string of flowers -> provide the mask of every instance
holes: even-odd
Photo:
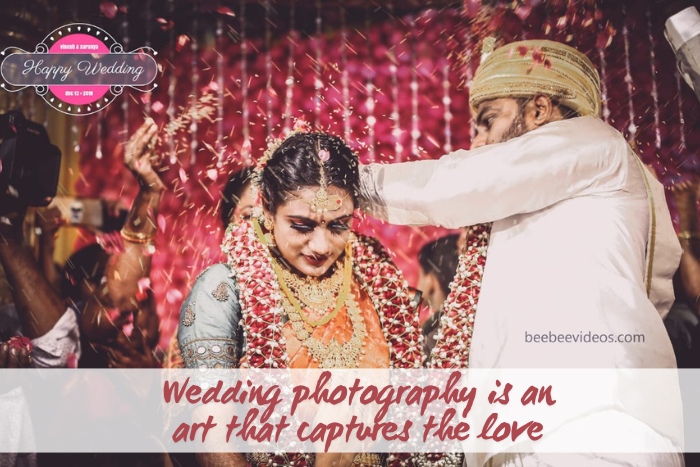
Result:
[[[419,316],[411,299],[407,284],[400,270],[394,265],[386,251],[378,240],[360,235],[356,235],[356,239],[353,245],[354,262],[353,266],[356,274],[367,287],[371,299],[380,318],[384,335],[390,349],[391,368],[420,368],[422,363],[422,335],[420,331]]]
[[[443,306],[443,315],[441,319],[436,345],[432,350],[429,364],[429,368],[454,369],[464,369],[468,368],[474,321],[478,303],[490,234],[491,224],[481,224],[467,228],[467,243],[463,252],[460,256],[457,272],[453,281],[450,285],[450,292]]]

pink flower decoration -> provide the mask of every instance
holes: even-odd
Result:
[[[318,153],[318,157],[320,158],[322,162],[325,162],[329,160],[330,156],[330,155],[329,151],[325,149],[321,149]]]

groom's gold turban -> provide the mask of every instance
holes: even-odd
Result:
[[[571,47],[557,42],[545,40],[528,40],[508,44],[493,51],[482,63],[476,71],[470,91],[470,105],[474,111],[482,101],[505,97],[530,97],[540,93],[558,100],[562,104],[576,111],[582,116],[599,116],[601,104],[600,85],[598,73],[589,59],[583,54]]]

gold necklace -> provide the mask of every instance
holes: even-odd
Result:
[[[345,302],[350,290],[352,278],[352,251],[350,242],[348,242],[345,251],[345,256],[341,288],[337,296],[336,302],[333,311],[316,321],[312,321],[303,310],[303,308],[292,291],[289,287],[284,279],[284,270],[280,264],[273,258],[271,258],[271,263],[278,280],[281,289],[291,304],[294,310],[306,324],[313,328],[327,323],[333,319],[338,313],[340,309]],[[321,310],[318,314],[322,314],[325,310]]]
[[[353,295],[350,291],[345,301],[349,318],[353,327],[353,335],[347,342],[340,344],[334,337],[327,345],[311,335],[297,309],[288,299],[288,295],[284,297],[282,301],[291,323],[292,329],[298,339],[307,350],[314,362],[318,363],[320,368],[357,368],[363,352],[364,341],[367,335],[366,325]]]
[[[321,314],[330,308],[335,304],[337,295],[341,288],[343,280],[343,273],[338,266],[331,276],[325,279],[311,278],[301,278],[286,268],[280,267],[280,271],[279,280],[284,282],[299,300],[301,302],[308,307]]]

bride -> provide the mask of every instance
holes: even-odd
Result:
[[[418,318],[407,283],[386,252],[376,240],[352,232],[359,182],[357,158],[343,141],[331,135],[304,131],[297,127],[284,139],[273,142],[257,165],[254,180],[261,210],[249,220],[229,225],[222,247],[228,263],[214,265],[200,275],[182,306],[178,336],[185,368],[420,368],[423,359]],[[325,464],[320,454],[317,460],[307,454],[247,455],[230,453],[210,456],[228,456],[232,464],[292,465]],[[358,454],[354,458],[326,459],[336,465],[349,464],[376,465],[381,462],[377,454]]]

